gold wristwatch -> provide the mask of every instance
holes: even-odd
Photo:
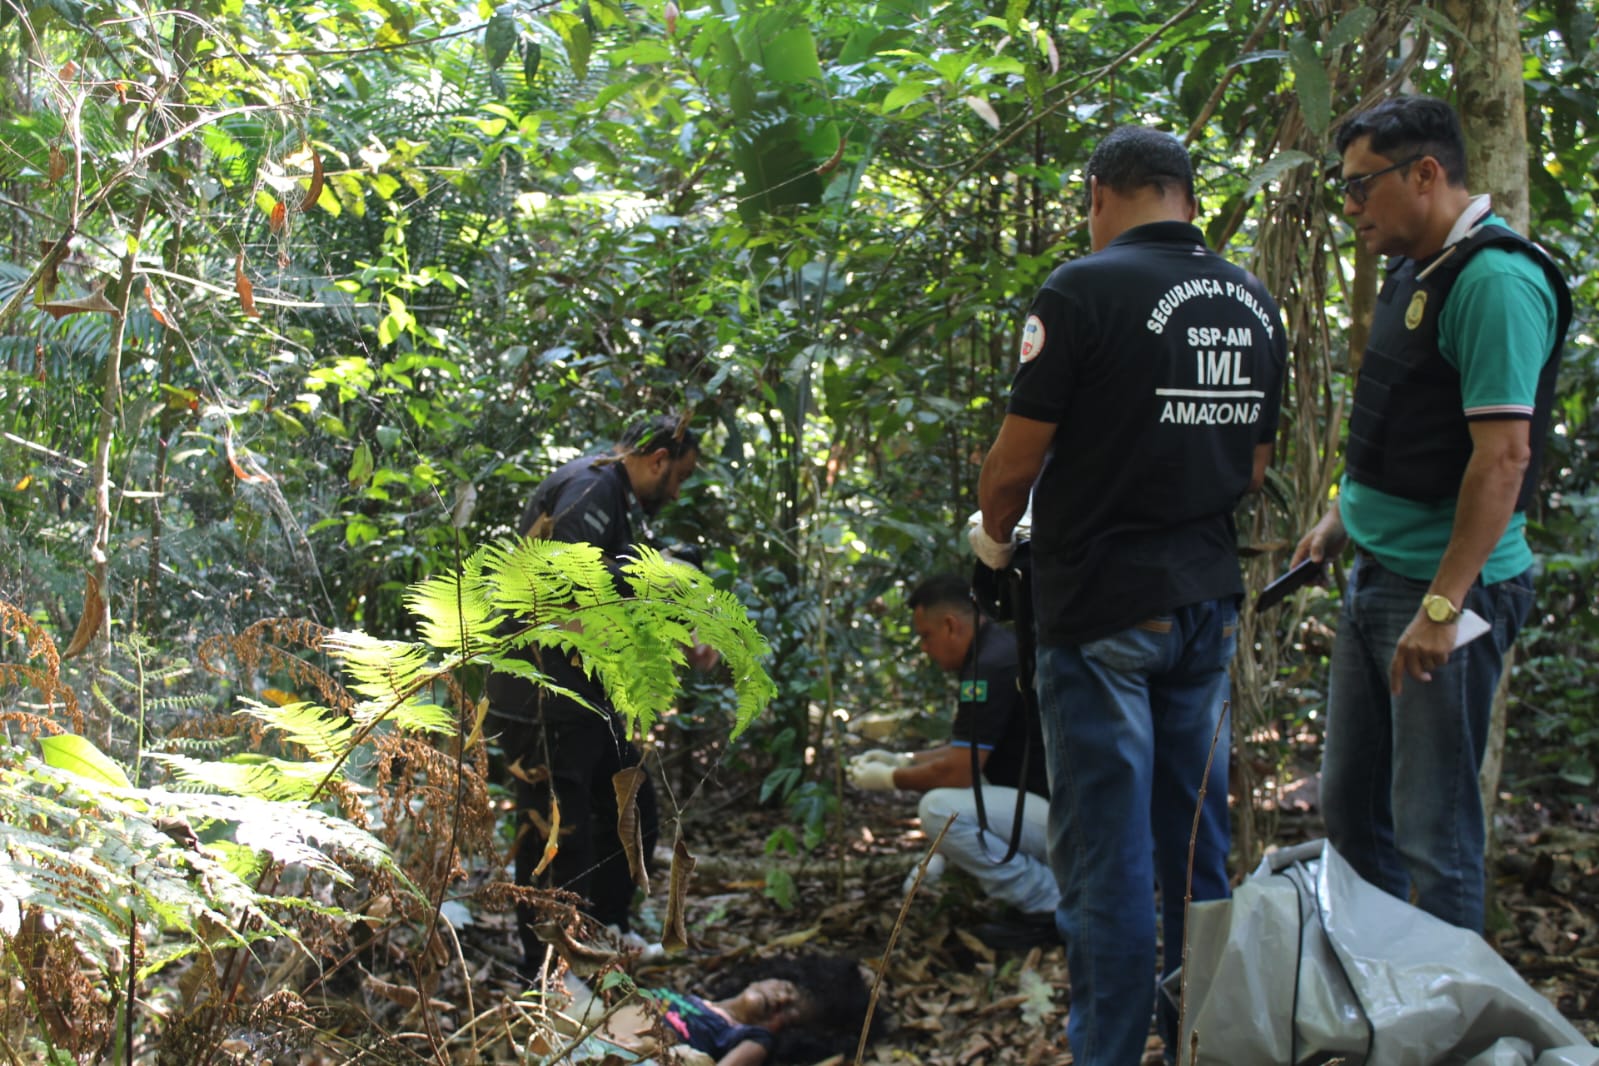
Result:
[[[1456,622],[1462,613],[1462,609],[1456,606],[1445,596],[1434,593],[1429,593],[1422,599],[1422,607],[1428,618],[1435,623],[1444,624],[1450,624]]]

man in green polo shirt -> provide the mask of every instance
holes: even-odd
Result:
[[[1297,546],[1293,561],[1327,558],[1352,542],[1357,551],[1332,656],[1321,796],[1329,840],[1364,878],[1394,894],[1453,924],[1481,932],[1483,923],[1486,834],[1477,783],[1501,661],[1531,608],[1533,556],[1525,538],[1525,509],[1536,493],[1538,457],[1551,413],[1562,342],[1572,311],[1566,284],[1542,250],[1505,226],[1485,195],[1473,197],[1466,184],[1464,140],[1456,113],[1445,103],[1424,97],[1398,96],[1353,117],[1337,134],[1345,212],[1366,249],[1392,257],[1361,366],[1346,446],[1346,472],[1335,504]]]

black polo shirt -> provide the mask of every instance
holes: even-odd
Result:
[[[1036,616],[1041,641],[1072,644],[1094,640],[1195,602],[1242,594],[1232,510],[1249,483],[1255,446],[1274,440],[1287,345],[1279,310],[1256,278],[1206,249],[1200,230],[1186,223],[1160,222],[1131,228],[1096,254],[1059,266],[1035,298],[1026,325],[1008,413],[1058,426],[1034,492],[1032,549]]]
[[[612,454],[585,456],[561,466],[538,486],[524,509],[518,531],[547,540],[593,544],[605,555],[620,586],[619,559],[630,552],[634,542],[634,517],[639,514],[624,465]],[[541,716],[546,723],[579,720],[594,713],[577,702],[511,674],[496,671],[488,681],[487,692],[492,710],[499,716],[525,720]],[[580,694],[601,712],[615,713],[601,684],[558,649],[529,649],[528,655],[556,685]]]
[[[959,700],[951,732],[951,745],[965,747],[975,745],[990,752],[983,769],[983,778],[993,785],[1020,788],[1022,755],[1030,732],[1031,738],[1026,790],[1047,797],[1049,793],[1040,723],[1036,713],[1030,713],[1017,686],[1018,660],[1015,634],[998,624],[984,621],[975,635],[967,666],[961,670]]]

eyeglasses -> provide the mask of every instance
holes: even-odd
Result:
[[[1423,158],[1425,154],[1418,154],[1409,158],[1365,175],[1334,182],[1334,189],[1358,205],[1364,205],[1369,197],[1369,182],[1388,173],[1408,167]]]

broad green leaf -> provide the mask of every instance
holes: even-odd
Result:
[[[1363,37],[1376,21],[1376,13],[1369,7],[1363,5],[1353,9],[1342,16],[1328,35],[1324,43],[1325,50],[1329,52],[1358,40]]]
[[[64,734],[39,738],[44,762],[48,765],[74,773],[78,776],[110,787],[131,788],[132,784],[122,769],[91,742],[82,736],[71,734]]]
[[[356,486],[363,485],[370,479],[374,464],[371,448],[366,441],[362,441],[356,448],[352,458],[348,474],[349,483]]]
[[[1266,185],[1280,178],[1301,166],[1314,161],[1311,156],[1303,152],[1289,149],[1281,152],[1264,163],[1252,174],[1246,195],[1253,195]]]
[[[484,31],[483,43],[486,59],[491,70],[498,70],[505,62],[516,43],[518,36],[518,31],[515,19],[508,13],[502,11],[494,15],[488,22]]]
[[[905,80],[894,86],[885,97],[883,108],[885,113],[896,111],[924,97],[931,87],[927,83],[914,80]]]
[[[1305,34],[1295,35],[1290,44],[1290,66],[1294,76],[1295,87],[1307,127],[1318,136],[1325,135],[1331,120],[1331,91],[1326,69],[1314,43]]]
[[[591,33],[587,24],[580,16],[566,12],[554,12],[549,16],[551,25],[555,28],[562,39],[573,74],[580,80],[586,78],[592,47]]]
[[[808,26],[796,21],[762,42],[761,56],[767,75],[775,82],[792,84],[820,80],[822,74],[814,39]]]
[[[523,59],[523,73],[525,83],[530,86],[534,83],[542,61],[542,47],[538,41],[527,41]]]

